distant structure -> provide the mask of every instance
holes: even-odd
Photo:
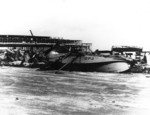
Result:
[[[36,45],[45,47],[46,46],[52,46],[58,43],[61,44],[80,44],[83,42],[80,40],[71,40],[59,38],[52,37],[46,36],[35,36],[19,35],[0,35],[0,47],[10,47],[14,46],[12,47],[18,46],[16,47],[25,46],[31,46],[31,47]]]
[[[82,43],[82,41],[80,40],[75,40],[65,39],[57,37],[56,39],[56,37],[44,36],[33,36],[32,31],[29,32],[31,32],[31,36],[25,35],[0,35],[0,47],[8,47],[10,49],[16,49],[20,48],[26,50],[32,50],[43,49],[45,50],[50,48],[52,49],[61,47],[61,49],[66,49],[64,50],[69,51],[71,49],[80,49],[80,47],[84,48],[87,52],[90,48],[92,44],[90,43]]]
[[[112,50],[111,48],[112,53],[119,55],[119,54],[123,55],[127,57],[131,57],[132,59],[141,60],[144,58],[143,49],[142,47],[132,46],[112,46]]]
[[[119,52],[123,53],[121,52],[142,52],[143,50],[143,48],[134,46],[112,46],[111,52],[112,51]]]

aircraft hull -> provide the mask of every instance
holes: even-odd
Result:
[[[108,57],[92,56],[81,56],[76,58],[75,56],[72,56],[67,58],[60,60],[62,61],[58,61],[58,62],[51,65],[51,68],[56,69],[56,70],[61,68],[62,66],[62,70],[71,71],[77,71],[94,72],[124,72],[130,69],[131,65],[126,61],[122,59],[117,59],[113,57]]]

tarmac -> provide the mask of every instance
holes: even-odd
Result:
[[[87,72],[88,73],[80,72],[64,72],[57,74],[53,71],[37,71],[37,69],[24,68],[14,67],[4,67],[6,66],[0,68],[0,114],[3,115],[149,115],[150,111],[150,105],[149,107],[150,97],[150,74],[132,74],[101,73],[97,73]]]

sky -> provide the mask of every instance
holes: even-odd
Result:
[[[150,0],[0,0],[0,34],[26,35],[30,35],[29,30],[32,30],[33,34],[43,36],[62,37],[65,39],[73,39],[82,40],[87,43],[93,43],[92,48],[93,50],[97,49],[102,50],[110,50],[112,46],[123,46],[121,45],[130,46],[136,46],[143,47],[143,50],[150,50],[150,6]]]

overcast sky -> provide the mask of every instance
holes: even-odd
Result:
[[[13,34],[26,35],[30,35],[29,30],[31,29],[34,35],[42,35],[56,37],[62,37],[68,39],[76,39],[83,40],[83,42],[91,42],[93,45],[93,50],[98,49],[104,50],[105,49],[111,49],[112,45],[132,45],[137,46],[144,47],[144,50],[150,50],[150,0],[0,0],[0,34]]]

